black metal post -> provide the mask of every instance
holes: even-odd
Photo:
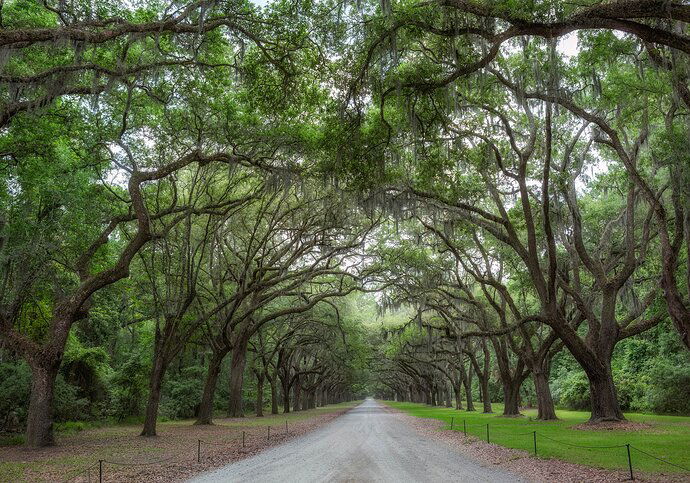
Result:
[[[537,455],[537,432],[535,431],[533,432],[534,448],[534,453],[536,457]]]
[[[454,417],[451,417],[451,422],[450,429],[453,430],[454,424]]]
[[[244,449],[245,445],[245,431],[242,431],[242,446]]]
[[[489,434],[489,423],[487,423],[486,427],[487,439],[487,443],[490,443]]]
[[[289,434],[288,425],[288,421],[286,420],[285,422],[286,434]]]
[[[103,459],[99,460],[99,483],[102,483],[103,471]]]
[[[466,420],[463,420],[463,427],[464,435],[467,436],[466,424]]]
[[[632,463],[631,459],[630,444],[626,444],[627,454],[629,467],[630,475],[630,479],[632,480],[636,479],[634,477]]]
[[[268,426],[268,433],[267,440],[270,441],[270,426]]]
[[[198,443],[198,447],[197,462],[200,463],[200,459],[201,445],[201,441],[199,438]]]

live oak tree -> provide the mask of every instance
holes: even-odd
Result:
[[[636,0],[599,2],[444,0],[437,2],[273,2],[261,8],[249,2],[228,0],[108,2],[46,0],[42,2],[0,2],[0,358],[18,371],[27,364],[33,379],[26,420],[27,445],[51,445],[55,380],[80,385],[99,376],[83,354],[98,354],[99,365],[113,369],[111,395],[97,395],[121,417],[137,414],[138,400],[147,398],[143,435],[152,435],[184,368],[206,376],[185,403],[187,416],[210,424],[219,380],[231,416],[243,416],[248,374],[256,381],[256,411],[262,413],[266,385],[271,386],[271,412],[298,410],[368,392],[414,401],[474,408],[477,392],[489,413],[492,395],[502,398],[506,415],[518,415],[521,395],[533,382],[541,420],[555,417],[550,364],[563,360],[587,374],[593,422],[623,419],[613,360],[639,342],[662,350],[663,367],[684,367],[690,345],[690,167],[688,161],[689,6],[680,1]],[[398,321],[377,330],[349,305],[359,292],[380,292],[368,301]],[[96,409],[95,391],[81,391]]]
[[[206,2],[200,2],[180,11],[161,12],[158,21],[129,20],[111,12],[91,12],[84,8],[42,7],[18,2],[3,10],[3,48],[10,54],[3,86],[7,86],[2,122],[9,125],[3,140],[7,147],[3,152],[5,164],[18,175],[33,165],[62,164],[58,171],[70,175],[80,182],[79,191],[83,196],[98,194],[101,203],[76,202],[77,198],[48,185],[31,188],[18,178],[10,182],[19,188],[9,199],[9,207],[25,210],[24,217],[3,218],[2,248],[8,255],[3,264],[4,288],[0,321],[5,341],[29,362],[33,373],[32,393],[27,424],[27,445],[38,446],[52,444],[52,389],[72,323],[87,316],[91,295],[127,277],[132,259],[150,240],[162,236],[188,207],[179,204],[175,195],[163,201],[150,184],[165,185],[173,174],[191,165],[226,164],[247,164],[250,157],[237,154],[237,149],[219,150],[205,144],[206,138],[199,129],[191,139],[187,128],[174,134],[176,145],[158,145],[170,131],[163,128],[160,138],[149,136],[151,128],[165,124],[181,102],[189,100],[170,83],[174,74],[142,78],[138,74],[152,65],[166,68],[166,61],[154,62],[141,58],[150,52],[156,57],[165,57],[176,42],[174,35],[152,40],[159,33],[187,33],[188,44],[181,49],[192,48],[191,60],[182,62],[190,72],[205,67],[204,49],[230,54],[254,36],[246,30],[239,36],[217,37],[211,42],[202,42],[206,34],[228,23],[229,11],[206,24]],[[33,135],[33,150],[23,149],[15,141],[32,134],[31,118],[36,117],[47,123],[51,117],[61,119],[66,129],[62,139]],[[37,294],[44,299],[39,312],[46,322],[33,329],[23,322],[31,316],[27,310]],[[94,94],[107,93],[92,107],[67,94]],[[115,72],[103,71],[103,64],[95,65],[93,59],[120,65]],[[18,223],[34,218],[34,233],[19,228]],[[109,55],[103,58],[99,46],[109,42],[119,45],[118,49],[108,43]],[[81,219],[85,230],[77,235],[71,227]],[[38,244],[34,237],[42,233],[55,238]],[[160,220],[165,227],[161,231],[153,229],[151,220]],[[100,80],[101,73],[110,79],[108,93]],[[150,48],[137,48],[137,40],[153,42]],[[98,126],[92,136],[87,134],[86,124]],[[25,77],[17,76],[28,67],[32,70]],[[45,66],[38,59],[60,64]],[[94,49],[85,48],[84,43],[94,43]],[[24,111],[36,108],[42,108],[32,114]],[[177,82],[190,78],[178,75]],[[181,64],[178,56],[171,66]],[[102,180],[111,175],[116,181]],[[51,104],[59,97],[61,104]]]

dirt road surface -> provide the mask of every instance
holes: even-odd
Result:
[[[442,443],[425,438],[373,400],[368,398],[365,402],[323,427],[302,437],[264,451],[255,456],[202,475],[190,481],[194,483],[227,482],[372,482],[482,482],[513,483],[523,481],[520,477],[463,456]]]

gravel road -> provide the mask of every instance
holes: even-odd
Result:
[[[312,482],[333,481],[420,482],[451,481],[486,482],[518,482],[522,480],[518,476],[485,465],[453,451],[451,447],[424,437],[372,399],[368,398],[365,402],[323,427],[302,437],[264,451],[257,455],[202,475],[190,481],[196,483],[248,481],[255,482]]]

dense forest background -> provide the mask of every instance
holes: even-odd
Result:
[[[537,405],[540,419],[556,418],[555,407],[590,410],[593,422],[624,420],[623,410],[690,415],[690,307],[689,6],[682,2],[629,0],[570,3],[555,1],[319,2],[279,0],[263,6],[240,0],[162,1],[11,1],[0,2],[0,429],[8,442],[40,446],[54,444],[54,429],[120,422],[141,422],[143,436],[155,436],[158,419],[190,419],[209,425],[215,415],[292,411],[373,395],[385,398],[492,411],[491,402],[502,402],[506,416]]]

